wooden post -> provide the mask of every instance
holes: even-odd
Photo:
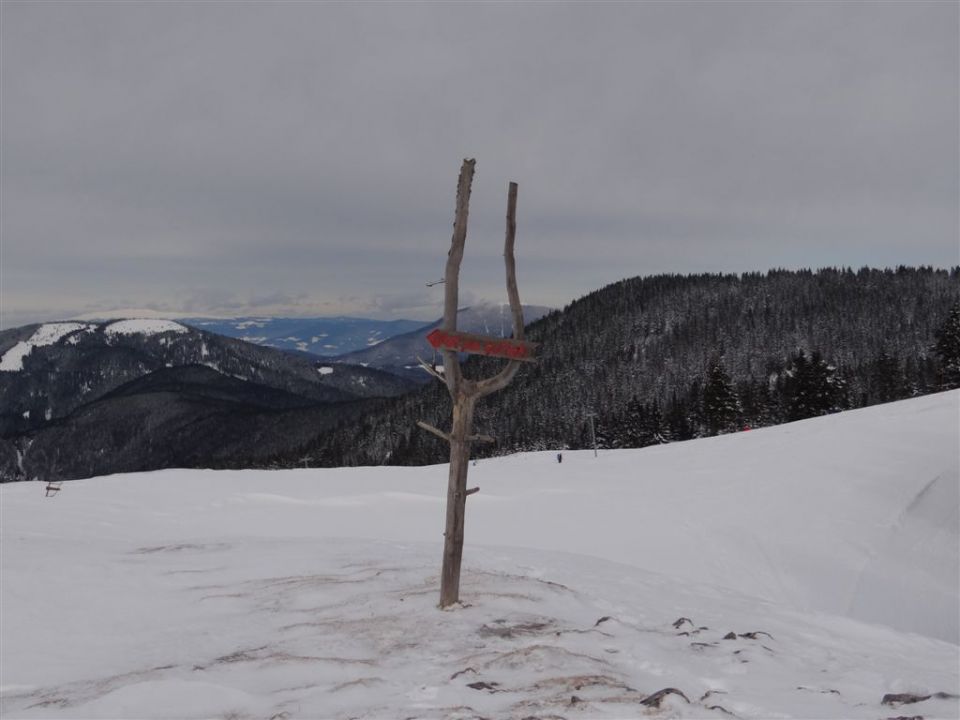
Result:
[[[456,350],[443,349],[444,373],[440,378],[446,385],[453,403],[451,432],[446,433],[421,422],[420,426],[448,441],[450,446],[444,551],[441,575],[440,608],[446,608],[458,602],[464,533],[466,498],[479,488],[466,489],[472,441],[493,439],[474,434],[472,430],[474,408],[477,400],[507,386],[521,366],[521,361],[511,360],[497,375],[481,380],[467,380],[462,375]],[[459,174],[453,234],[444,277],[445,294],[442,330],[456,333],[459,273],[465,246],[470,195],[475,164],[474,159],[465,159]],[[516,223],[517,184],[512,181],[509,185],[504,256],[506,272],[506,283],[513,321],[513,338],[523,340],[523,314],[517,287],[514,254]]]
[[[459,601],[459,590],[464,534],[467,479],[471,447],[468,437],[471,433],[472,419],[475,400],[474,396],[460,395],[453,405],[453,421],[450,436],[450,454],[446,513],[445,538],[441,578],[440,607],[447,607]]]
[[[594,456],[597,457],[597,447],[595,431],[594,422],[595,413],[591,413],[588,414],[590,430],[590,441],[593,447],[594,452]]]

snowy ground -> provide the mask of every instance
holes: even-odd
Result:
[[[68,482],[57,497],[45,498],[41,483],[2,486],[2,645],[0,649],[0,709],[4,718],[550,718],[711,717],[720,718],[957,718],[960,689],[958,570],[960,391],[747,433],[636,451],[566,453],[560,466],[552,452],[489,460],[471,467],[470,483],[482,489],[469,500],[462,608],[441,613],[436,606],[446,467],[262,472],[169,471]]]

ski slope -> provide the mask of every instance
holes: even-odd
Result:
[[[481,461],[470,468],[470,484],[481,488],[468,502],[462,609],[436,610],[447,466],[258,472],[175,470],[74,481],[50,499],[39,482],[2,486],[2,644],[0,648],[0,708],[5,718],[265,718],[680,717],[802,718],[957,717],[960,688],[958,545],[960,540],[960,392],[955,391],[746,433],[638,450],[589,452],[535,453]]]

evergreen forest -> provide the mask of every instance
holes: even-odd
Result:
[[[894,269],[828,269],[735,274],[661,275],[626,279],[594,292],[528,326],[527,338],[541,344],[538,361],[523,368],[509,388],[485,400],[476,408],[475,431],[496,437],[495,445],[473,445],[475,457],[533,450],[639,447],[757,428],[934,392],[960,386],[960,268],[901,267]],[[444,429],[449,425],[450,405],[446,387],[436,381],[412,394],[383,401],[360,420],[346,423],[305,446],[297,456],[320,466],[445,463],[447,444],[414,426],[418,419]],[[474,356],[463,365],[466,377],[489,376],[504,361]],[[288,465],[288,459],[277,457],[274,466]]]

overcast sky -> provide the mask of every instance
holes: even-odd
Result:
[[[644,4],[89,2],[2,2],[2,269],[2,326],[131,306],[200,315],[351,315],[432,319],[440,315],[442,288],[424,284],[442,277],[451,232],[456,176],[464,156],[478,159],[461,288],[463,301],[506,301],[501,258],[507,182],[519,182],[517,261],[522,301],[557,306],[623,277],[667,272],[746,271],[780,267],[958,265],[958,134],[958,4],[954,2],[648,3]]]

